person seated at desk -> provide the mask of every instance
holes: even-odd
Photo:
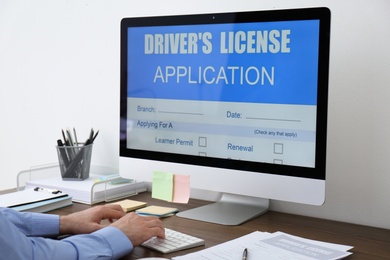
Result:
[[[7,208],[0,208],[0,259],[19,259],[117,259],[129,253],[134,247],[139,245],[148,239],[155,236],[165,238],[164,228],[162,222],[156,217],[141,217],[134,213],[125,214],[122,208],[118,205],[106,205],[102,206],[97,206],[65,216],[38,213],[20,212]],[[61,235],[66,235],[69,234],[74,235],[60,240],[56,239],[49,239]],[[100,222],[105,219],[109,221],[106,225]]]

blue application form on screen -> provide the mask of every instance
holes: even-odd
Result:
[[[315,144],[316,132],[319,20],[303,20],[301,21],[196,25],[186,26],[152,26],[128,28],[127,79],[127,147],[132,149],[147,150],[154,149],[158,152],[176,153],[259,162],[276,163],[307,167],[315,167]]]

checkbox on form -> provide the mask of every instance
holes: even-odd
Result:
[[[274,154],[283,154],[283,144],[281,143],[274,143]]]
[[[199,137],[198,142],[199,147],[207,147],[207,137]]]

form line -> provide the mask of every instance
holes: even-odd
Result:
[[[173,114],[177,114],[192,115],[204,115],[201,113],[194,113],[184,112],[180,112],[164,111],[157,111],[160,113]]]
[[[293,122],[301,122],[301,120],[289,119],[282,119],[266,118],[260,118],[250,117],[246,117],[246,119],[260,120],[273,121],[278,121]]]

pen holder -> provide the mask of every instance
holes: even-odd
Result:
[[[62,179],[71,181],[76,180],[80,181],[88,178],[89,176],[91,160],[92,150],[93,144],[87,144],[89,145],[77,146],[56,146],[59,160],[59,163]]]

